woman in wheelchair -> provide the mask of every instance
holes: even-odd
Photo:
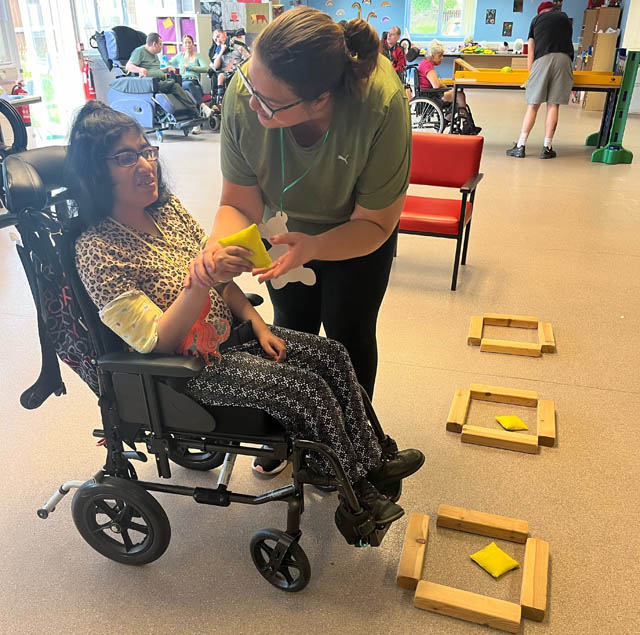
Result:
[[[418,66],[419,87],[420,91],[424,91],[431,98],[441,103],[447,121],[451,122],[451,108],[454,95],[453,89],[449,89],[444,92],[435,94],[426,91],[438,91],[447,87],[440,81],[434,68],[441,64],[445,51],[444,45],[437,40],[433,40],[429,46],[428,53]],[[475,126],[463,91],[459,90],[456,104],[462,125],[462,133],[472,135],[479,134],[481,128]]]
[[[380,523],[390,523],[403,516],[403,509],[384,494],[421,467],[425,457],[416,449],[384,453],[368,421],[355,373],[346,349],[336,341],[280,328],[268,327],[231,278],[235,274],[251,270],[247,249],[228,247],[218,252],[226,264],[216,271],[211,289],[193,280],[188,288],[182,287],[186,272],[206,241],[205,233],[176,197],[166,190],[158,160],[158,148],[149,145],[136,121],[95,100],[81,108],[71,130],[67,161],[68,175],[84,230],[75,243],[77,270],[104,323],[139,353],[161,352],[200,356],[208,362],[203,371],[188,383],[185,393],[203,405],[244,406],[260,408],[279,420],[290,436],[322,442],[335,451],[362,506]],[[329,461],[318,456],[318,471],[331,475]],[[238,322],[246,323],[241,327],[232,328]]]
[[[203,92],[200,82],[200,77],[201,73],[206,73],[208,68],[206,62],[199,53],[194,50],[194,40],[190,35],[186,34],[183,38],[182,45],[182,52],[170,58],[169,63],[173,67],[177,68],[182,79],[182,87],[193,96],[199,106],[203,102]]]

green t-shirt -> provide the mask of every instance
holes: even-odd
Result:
[[[143,44],[132,51],[129,61],[138,66],[147,70],[147,77],[164,79],[165,75],[160,66],[160,62],[157,56],[158,55],[150,54]]]
[[[311,165],[310,172],[283,195],[283,207],[289,218],[288,229],[316,235],[349,220],[356,202],[367,209],[382,209],[390,205],[408,189],[411,153],[411,132],[409,110],[406,94],[389,61],[380,55],[376,69],[360,97],[336,97],[328,136],[324,145],[322,139],[309,148],[302,147],[296,142],[290,129],[283,128],[285,187],[297,179]],[[259,184],[265,204],[265,221],[280,209],[282,182],[280,129],[265,129],[249,106],[249,94],[238,76],[231,82],[223,101],[221,164],[224,177],[235,184],[246,186]]]

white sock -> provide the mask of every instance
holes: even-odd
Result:
[[[545,136],[544,141],[544,147],[551,149],[552,145],[552,138],[546,138]]]
[[[523,132],[522,131],[519,139],[517,143],[517,147],[521,147],[526,145],[526,142],[528,137],[528,133]]]

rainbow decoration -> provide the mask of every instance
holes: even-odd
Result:
[[[371,0],[362,0],[362,4],[371,4]]]
[[[336,15],[339,16],[345,15],[345,11],[343,9],[339,9],[336,11]]]
[[[370,12],[369,12],[366,19],[367,23],[368,23],[371,18],[376,18],[378,17],[376,13],[372,11]]]
[[[381,7],[390,7],[391,5],[391,4],[388,0],[384,0],[381,4]]]
[[[381,18],[381,22],[386,23],[391,22],[390,17],[386,16],[384,16]]]
[[[351,7],[352,9],[356,9],[357,11],[357,15],[358,19],[361,19],[362,17],[362,13],[361,4],[358,2],[354,2]]]
[[[334,0],[328,0],[325,2],[325,6],[330,6],[334,5]]]

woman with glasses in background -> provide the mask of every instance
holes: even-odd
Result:
[[[404,450],[385,457],[367,419],[361,394],[347,351],[338,342],[304,333],[268,327],[230,277],[246,269],[248,252],[240,247],[224,247],[225,273],[215,272],[206,285],[193,278],[188,288],[182,287],[189,266],[200,251],[206,234],[177,198],[166,190],[158,162],[158,148],[149,145],[137,121],[93,100],[80,109],[70,133],[66,172],[84,230],[75,242],[77,271],[104,324],[114,331],[124,343],[141,353],[177,353],[202,357],[208,365],[186,385],[185,393],[202,404],[261,408],[277,419],[291,436],[322,442],[334,449],[361,503],[379,523],[393,522],[402,516],[404,510],[381,491],[418,470],[425,459],[418,450]],[[323,457],[317,461],[328,475],[332,468]]]
[[[216,239],[254,223],[266,222],[281,211],[287,215],[287,231],[269,238],[270,243],[288,248],[268,269],[253,272],[268,284],[278,326],[316,334],[323,324],[327,336],[343,343],[350,354],[358,379],[370,396],[373,392],[377,365],[376,320],[387,285],[396,241],[395,231],[408,187],[411,146],[409,110],[404,90],[389,61],[379,55],[379,37],[364,20],[353,20],[343,25],[334,22],[326,13],[300,6],[281,15],[260,33],[254,44],[252,57],[242,66],[227,91],[223,105],[221,152],[223,185],[220,203],[209,243],[190,269],[191,280],[207,285],[215,275],[236,276]],[[287,274],[290,279],[302,265],[313,271],[284,286],[277,280]]]

